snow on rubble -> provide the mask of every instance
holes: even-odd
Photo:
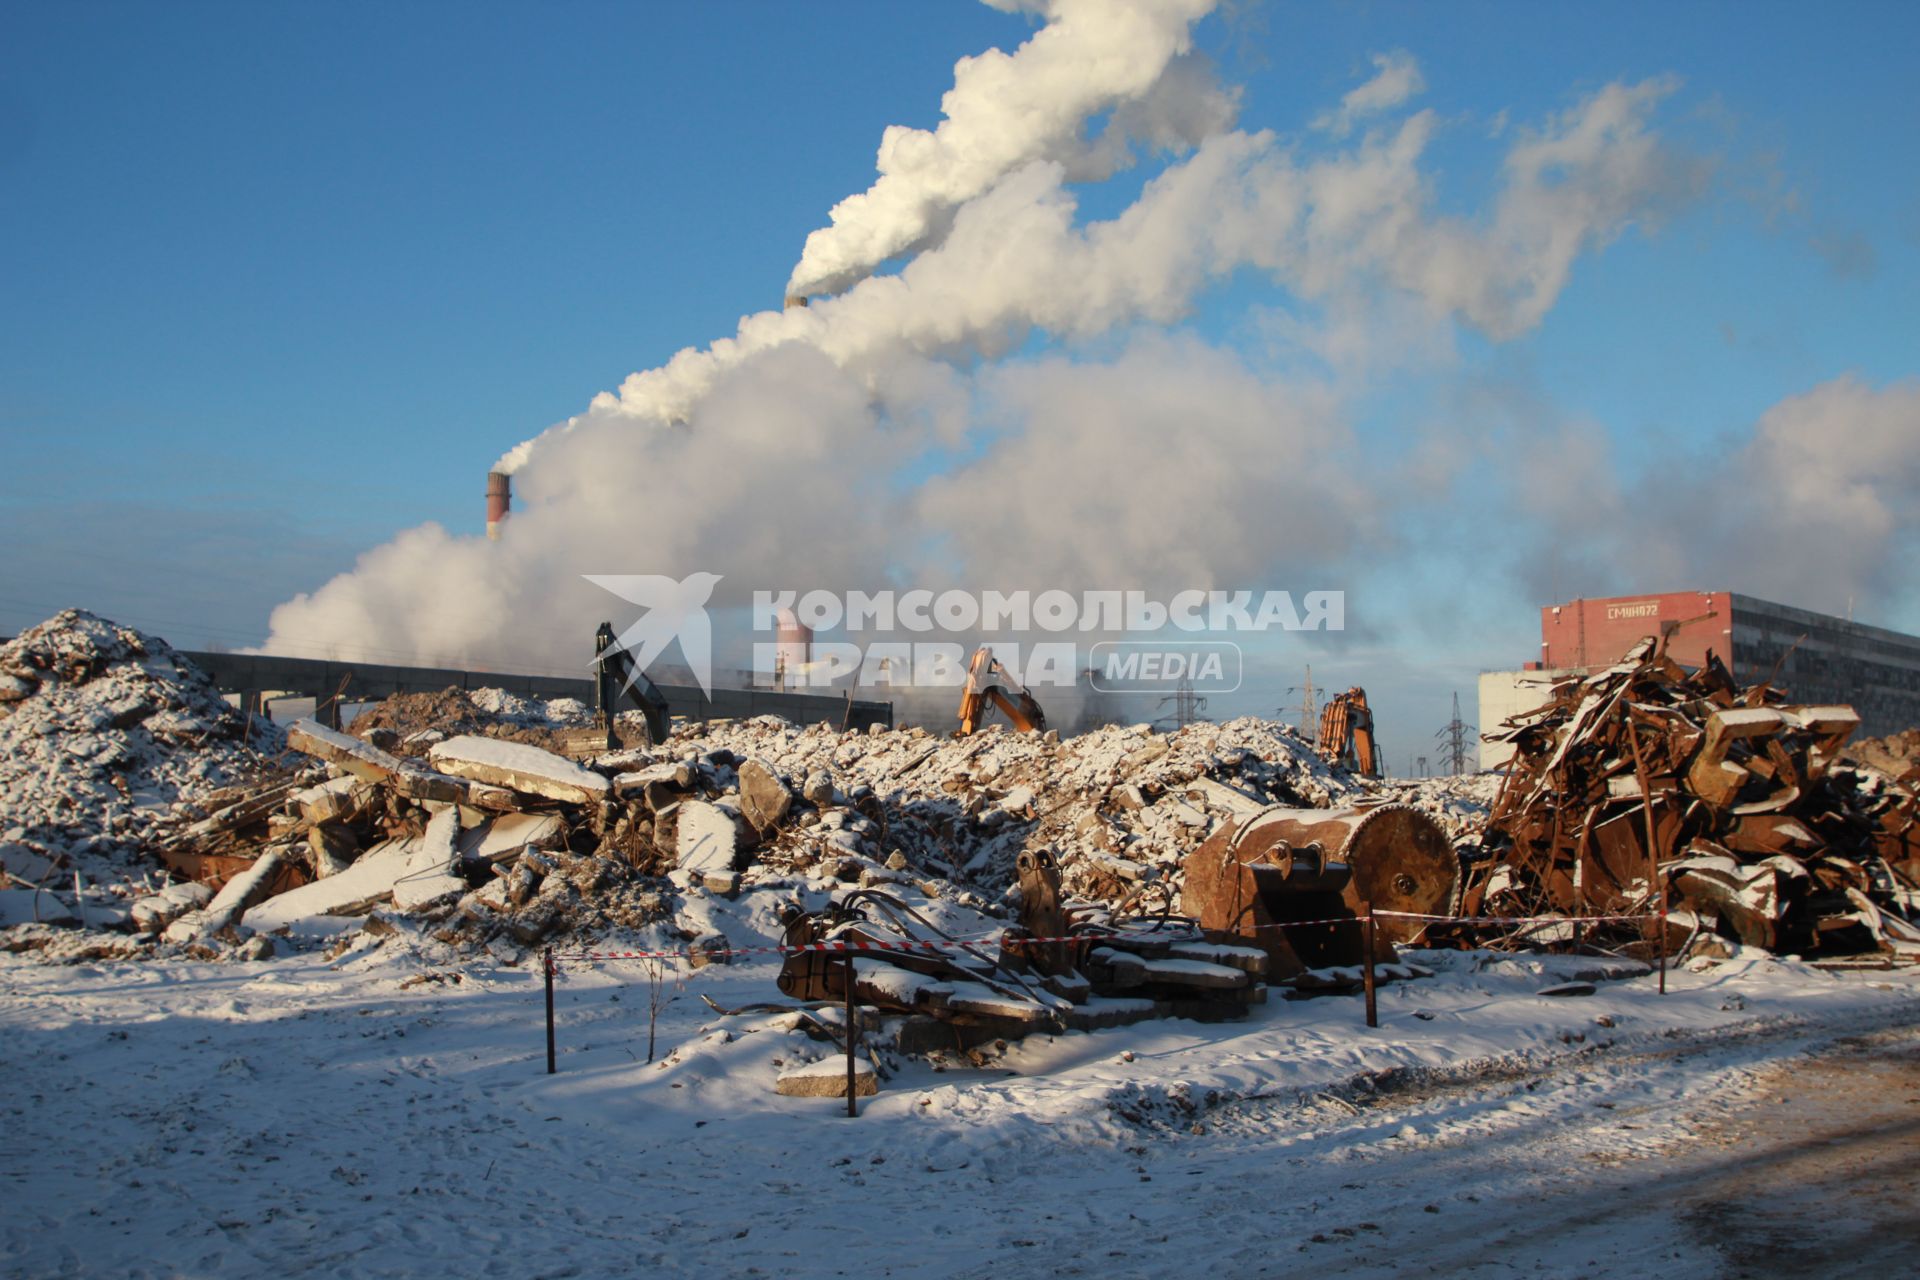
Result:
[[[793,785],[804,807],[759,858],[804,868],[859,859],[884,863],[898,853],[914,868],[999,892],[1010,883],[1014,857],[1031,843],[1058,849],[1070,889],[1110,899],[1167,878],[1227,809],[1193,788],[1198,779],[1215,780],[1250,803],[1323,807],[1366,792],[1363,783],[1325,764],[1289,726],[1248,718],[1157,734],[1146,726],[1109,727],[1063,740],[1053,734],[1015,734],[993,728],[969,738],[944,737],[919,729],[843,734],[823,725],[801,728],[772,717],[696,726],[674,736],[668,751],[623,752],[615,762],[636,768],[662,760],[708,762],[722,791],[737,788],[738,762],[757,761]]]
[[[1031,845],[1056,850],[1070,891],[1096,902],[1171,905],[1183,856],[1230,815],[1271,805],[1326,806],[1368,796],[1377,786],[1324,763],[1292,728],[1251,718],[1160,734],[1145,726],[1107,728],[1072,738],[991,730],[962,740],[917,729],[855,733],[768,718],[680,725],[668,743],[580,758],[594,718],[574,699],[543,702],[490,690],[398,695],[363,711],[347,734],[304,721],[290,740],[271,725],[248,725],[191,666],[158,640],[76,612],[37,628],[12,645],[11,725],[73,757],[114,763],[128,757],[173,785],[131,774],[143,819],[64,820],[91,799],[113,802],[94,769],[24,768],[1,799],[9,827],[40,842],[17,853],[13,877],[78,865],[71,846],[99,829],[122,835],[112,873],[168,867],[201,885],[114,886],[107,867],[82,867],[97,920],[132,935],[105,946],[42,927],[11,934],[4,943],[48,957],[266,951],[333,939],[382,913],[412,914],[437,924],[441,941],[513,958],[547,940],[661,926],[669,940],[700,938],[698,898],[767,892],[774,907],[799,909],[845,888],[886,886],[925,909],[938,900],[985,920],[1004,916],[1016,856]],[[77,904],[41,893],[7,919],[78,924]],[[457,854],[429,871],[417,862],[421,840],[446,825]],[[84,696],[56,725],[50,689]],[[246,869],[245,892],[206,900]],[[645,741],[635,716],[614,737]]]
[[[11,876],[30,882],[24,867],[104,881],[143,869],[142,851],[158,828],[197,800],[262,777],[285,741],[273,724],[243,715],[226,702],[205,675],[163,640],[74,608],[26,631],[0,648],[0,853]]]

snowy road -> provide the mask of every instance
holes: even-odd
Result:
[[[646,984],[616,969],[568,975],[561,988],[561,1074],[542,1074],[537,982],[521,970],[467,969],[461,982],[420,982],[422,962],[393,947],[328,964],[311,955],[257,964],[154,964],[56,968],[0,957],[0,1069],[8,1080],[1,1250],[7,1275],[738,1275],[961,1276],[1366,1275],[1885,1274],[1873,1251],[1913,1245],[1916,1016],[1920,985],[1910,974],[1832,975],[1773,961],[1739,961],[1704,974],[1678,974],[1666,998],[1645,979],[1606,983],[1584,1000],[1540,997],[1575,961],[1442,957],[1437,978],[1384,990],[1380,1030],[1365,1029],[1356,999],[1271,1003],[1246,1024],[1159,1023],[1027,1042],[984,1070],[907,1066],[851,1121],[830,1101],[775,1097],[772,1076],[820,1047],[761,1018],[715,1018],[694,994],[733,1004],[771,996],[771,966],[700,971],[662,1018],[663,1063],[644,1066]]]

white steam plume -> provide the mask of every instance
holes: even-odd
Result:
[[[953,87],[942,97],[943,120],[932,132],[900,126],[886,128],[877,156],[878,179],[867,191],[849,196],[831,210],[831,225],[811,233],[786,289],[790,296],[840,292],[891,258],[933,243],[954,209],[985,192],[1014,170],[1035,161],[1057,161],[1072,180],[1101,181],[1131,161],[1134,139],[1164,150],[1187,147],[1232,122],[1234,97],[1220,89],[1206,65],[1191,56],[1191,26],[1214,8],[1216,0],[1048,0],[1042,5],[999,6],[1039,8],[1048,24],[1010,56],[996,49],[957,62]],[[1086,126],[1101,113],[1110,113],[1103,134],[1087,139]]]
[[[1379,472],[1355,455],[1337,396],[1315,382],[1288,382],[1188,338],[1133,337],[1091,364],[1060,356],[1003,367],[993,364],[1038,328],[1065,340],[1180,320],[1205,288],[1251,268],[1298,296],[1331,304],[1384,290],[1503,338],[1536,324],[1558,295],[1576,255],[1692,196],[1699,172],[1659,142],[1648,121],[1669,86],[1658,82],[1605,88],[1518,139],[1491,210],[1474,220],[1433,215],[1420,159],[1437,124],[1429,112],[1371,131],[1348,149],[1303,158],[1270,133],[1216,132],[1150,182],[1134,204],[1109,222],[1079,223],[1068,164],[1057,158],[1018,165],[954,207],[943,238],[892,275],[873,276],[815,306],[747,316],[736,334],[630,378],[519,454],[518,510],[498,543],[419,528],[368,554],[354,570],[274,611],[269,649],[503,666],[577,657],[585,643],[563,619],[591,618],[610,604],[580,574],[724,572],[718,603],[753,587],[861,588],[961,576],[969,586],[1113,589],[1241,575],[1295,584],[1373,546],[1379,508],[1348,477]]]

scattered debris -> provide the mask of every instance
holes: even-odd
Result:
[[[1518,917],[1667,915],[1667,947],[1677,951],[1713,934],[1781,953],[1881,951],[1919,955],[1920,832],[1915,831],[1915,794],[1877,773],[1842,765],[1841,750],[1860,720],[1849,706],[1784,706],[1781,694],[1765,682],[1741,688],[1713,655],[1699,672],[1687,673],[1650,637],[1605,672],[1560,682],[1546,706],[1511,720],[1495,739],[1513,743],[1516,755],[1483,837],[1483,857],[1466,902],[1467,913]],[[1511,935],[1522,944],[1572,940],[1570,927],[1548,921]],[[1658,936],[1656,923],[1599,925],[1605,934]]]

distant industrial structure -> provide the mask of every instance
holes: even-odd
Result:
[[[1570,674],[1588,674],[1615,664],[1640,638],[1665,635],[1669,655],[1684,666],[1698,668],[1712,651],[1743,684],[1766,680],[1784,688],[1795,703],[1852,705],[1862,717],[1861,737],[1883,736],[1920,725],[1920,637],[1727,591],[1693,591],[1570,601],[1541,608],[1541,656],[1518,670],[1483,672],[1479,679],[1479,725],[1490,734],[1509,718],[1542,704],[1554,682]],[[1510,753],[1508,744],[1482,742],[1478,761],[1483,769],[1502,765]]]
[[[342,708],[405,693],[436,693],[449,688],[465,690],[496,688],[521,697],[547,699],[570,697],[592,707],[596,697],[594,681],[584,675],[575,678],[246,654],[183,651],[185,656],[208,674],[221,692],[235,696],[243,707],[268,715],[275,700],[314,700],[314,718],[341,728]],[[849,695],[811,694],[754,688],[714,688],[709,692],[689,683],[656,685],[673,718],[693,721],[775,715],[799,724],[827,723],[846,728],[865,729],[874,724],[894,725],[892,702],[854,699]]]

